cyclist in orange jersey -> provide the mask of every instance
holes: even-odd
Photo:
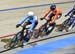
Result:
[[[41,18],[39,19],[41,20],[45,19],[47,16],[48,14],[48,20],[50,21],[50,25],[51,24],[55,22],[55,20],[59,19],[62,15],[62,12],[60,8],[57,8],[55,4],[52,4],[45,15]]]

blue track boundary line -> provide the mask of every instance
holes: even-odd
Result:
[[[27,8],[31,8],[38,7],[51,5],[53,3],[49,4],[43,4],[39,5],[31,6],[20,7],[14,8],[4,9],[0,10],[0,12],[3,12],[13,10],[18,10]],[[75,1],[66,1],[68,2],[64,2],[54,3],[55,4],[65,4],[70,3],[74,3]]]

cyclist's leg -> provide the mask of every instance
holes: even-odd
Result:
[[[30,35],[29,37],[30,32],[29,34],[27,29],[25,36],[24,34],[23,39],[23,45],[27,45],[29,40],[30,40]]]
[[[25,38],[27,35],[27,30],[25,35],[24,33],[23,33],[21,41],[22,41],[22,45],[24,42],[27,42],[27,38]],[[26,26],[32,24],[28,21],[24,23],[23,26],[23,32],[25,30]]]
[[[31,35],[30,39],[33,35],[33,38],[35,38],[34,35],[35,31],[34,30],[36,27],[38,23],[38,21],[35,21],[35,22],[31,24],[31,26],[29,30],[32,28],[33,32],[32,30],[30,37]]]
[[[56,25],[55,21],[55,19],[53,23],[50,23],[50,28],[52,25],[52,28],[47,31],[49,32],[46,32],[46,36],[47,35],[53,30]],[[52,14],[48,17],[50,18],[50,17],[54,18],[55,16],[56,15]],[[57,17],[57,19],[61,18],[62,14],[59,14]],[[50,22],[51,22],[51,21],[50,20]]]
[[[36,22],[38,21],[34,22],[34,26],[32,23],[31,26],[29,29],[29,30],[27,30],[24,40],[27,42],[29,41],[33,34],[33,32],[35,27],[37,26],[38,22]],[[31,30],[30,32],[31,27],[33,26],[32,30],[33,30],[32,32]]]
[[[47,29],[48,29],[46,33],[46,35],[50,34],[55,27],[56,25],[56,23],[51,24]],[[51,27],[51,28],[50,27]],[[49,29],[50,28],[50,29]]]

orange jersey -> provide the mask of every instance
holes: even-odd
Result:
[[[43,18],[47,18],[45,17],[52,12],[54,15],[51,19],[50,23],[56,22],[54,21],[58,19],[58,15],[63,13],[62,12],[59,8],[57,8],[53,11],[52,11],[49,9],[46,14],[45,14]]]
[[[56,8],[53,12],[54,15],[58,15],[62,13],[62,11],[58,8]],[[45,14],[43,18],[47,18],[45,17],[51,12],[50,7],[49,9],[46,14]]]

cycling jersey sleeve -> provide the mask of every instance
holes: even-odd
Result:
[[[50,13],[50,9],[48,9],[48,10],[44,16],[43,18],[47,18],[45,17]]]
[[[74,8],[71,8],[67,14],[66,13],[67,17],[72,11],[73,13]]]
[[[27,16],[23,18],[19,23],[19,24],[23,24],[27,19]]]

